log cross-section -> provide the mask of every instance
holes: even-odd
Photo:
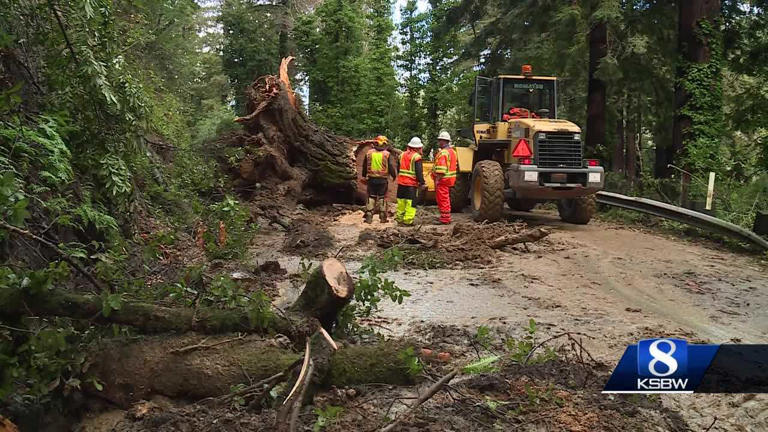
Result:
[[[323,261],[317,270],[313,272],[309,278],[303,291],[291,308],[292,311],[300,311],[319,320],[324,329],[330,332],[340,310],[351,300],[354,293],[354,282],[342,263],[333,257]]]

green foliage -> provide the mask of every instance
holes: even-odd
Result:
[[[279,28],[282,15],[290,12],[283,6],[275,4],[259,4],[255,2],[244,0],[224,0],[221,5],[221,13],[218,19],[222,26],[224,38],[222,50],[223,66],[235,91],[238,113],[244,114],[244,88],[258,77],[270,74],[276,74],[280,62],[279,43]]]
[[[315,407],[313,410],[317,418],[313,427],[313,432],[318,432],[335,423],[345,408],[338,406],[328,405],[323,408]]]
[[[387,297],[393,302],[400,304],[405,298],[410,296],[410,292],[397,286],[393,281],[386,278],[380,274],[399,268],[403,261],[402,251],[394,247],[372,255],[365,258],[358,272],[359,276],[355,284],[354,301],[340,311],[338,319],[338,328],[344,333],[354,333],[360,330],[356,320],[368,317],[377,310],[380,302]]]
[[[206,268],[199,266],[193,266],[185,270],[183,277],[178,282],[166,287],[166,294],[168,298],[188,306],[198,306],[222,309],[240,309],[246,312],[252,325],[257,327],[266,328],[274,317],[271,305],[271,300],[264,291],[260,289],[247,291],[236,281],[225,275],[216,275],[208,283],[203,276]]]
[[[722,173],[724,166],[723,159],[724,153],[719,151],[724,130],[724,119],[722,114],[723,96],[722,77],[723,59],[721,23],[718,19],[714,23],[702,20],[697,23],[697,38],[706,46],[709,53],[709,61],[684,63],[681,67],[684,72],[680,82],[681,86],[690,96],[679,114],[690,119],[692,125],[684,131],[685,166],[695,172],[713,171]]]
[[[531,318],[525,330],[526,334],[521,339],[510,338],[505,341],[505,345],[507,349],[510,359],[515,362],[521,364],[537,364],[544,363],[556,359],[557,355],[553,348],[548,346],[544,346],[537,348],[536,334],[537,328],[535,320]]]
[[[207,215],[205,216],[207,229],[204,236],[206,251],[211,258],[218,259],[227,259],[238,258],[243,256],[249,243],[258,227],[251,222],[250,211],[234,197],[226,196],[223,201],[209,205]],[[223,230],[226,234],[226,238],[222,244],[220,234]]]
[[[387,0],[377,0],[366,3],[343,0],[330,0],[321,3],[312,13],[302,17],[298,20],[293,34],[300,53],[300,67],[308,75],[309,93],[309,111],[313,121],[338,133],[356,137],[366,137],[382,133],[392,135],[395,131],[392,124],[398,103],[397,86],[393,64],[394,48],[388,41],[393,28],[390,13],[391,2]]]
[[[478,344],[485,349],[489,348],[493,341],[492,337],[490,333],[490,328],[487,326],[479,326],[476,331],[476,333],[474,336],[474,341]]]
[[[412,376],[418,376],[422,372],[424,368],[423,364],[416,353],[413,347],[407,347],[398,354],[398,358],[407,366],[408,370],[408,374]]]
[[[401,304],[404,298],[410,296],[409,292],[398,287],[393,281],[381,276],[381,274],[398,268],[402,262],[402,253],[396,248],[390,248],[378,254],[372,255],[365,259],[358,272],[361,276],[357,281],[355,287],[355,301],[360,308],[359,312],[360,316],[368,316],[378,309],[378,305],[381,300],[387,297],[392,301]]]
[[[469,374],[476,374],[493,372],[498,369],[493,365],[500,360],[502,356],[496,355],[492,355],[490,356],[484,357],[463,367],[462,372]]]

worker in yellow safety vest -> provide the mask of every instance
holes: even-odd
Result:
[[[419,137],[413,137],[408,144],[406,151],[401,154],[399,162],[399,170],[397,180],[398,187],[397,192],[397,210],[395,218],[397,222],[407,225],[413,225],[414,220],[416,213],[416,209],[414,204],[417,193],[417,188],[424,188],[426,187],[423,175],[422,160],[423,143]]]
[[[389,182],[388,177],[395,178],[397,174],[397,170],[394,164],[394,160],[387,149],[388,143],[387,137],[380,135],[374,139],[374,147],[367,152],[364,159],[362,173],[363,180],[367,185],[367,199],[364,214],[364,222],[370,224],[373,220],[373,213],[378,212],[380,222],[384,223],[387,222],[388,212],[386,196]]]

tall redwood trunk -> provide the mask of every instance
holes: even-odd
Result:
[[[618,173],[624,171],[625,161],[625,124],[624,126],[625,119],[623,107],[623,102],[620,102],[619,117],[617,121],[616,131],[617,135],[616,141],[613,153],[612,164],[612,171]]]
[[[606,132],[606,87],[604,81],[595,76],[601,61],[607,54],[607,25],[605,21],[601,21],[594,23],[588,35],[589,51],[589,71],[586,130],[586,148],[588,152],[594,152],[599,146],[605,144]]]
[[[686,146],[690,141],[695,139],[693,132],[693,119],[685,111],[703,111],[706,104],[701,101],[693,100],[693,96],[685,88],[684,83],[693,78],[689,75],[696,70],[697,65],[708,63],[711,58],[711,53],[708,39],[702,36],[700,24],[706,22],[713,28],[716,24],[715,20],[720,15],[721,0],[687,0],[678,2],[678,49],[680,61],[676,70],[675,101],[675,116],[674,120],[671,152],[667,156],[667,163],[679,162],[680,156],[684,154]],[[683,177],[681,203],[687,204],[688,175]],[[720,115],[715,112],[701,112],[707,115]]]
[[[626,171],[627,177],[631,186],[634,186],[636,177],[636,161],[637,157],[636,136],[636,123],[630,110],[627,116],[627,127],[626,125],[627,132],[626,155]],[[631,98],[630,100],[629,106],[632,107]]]

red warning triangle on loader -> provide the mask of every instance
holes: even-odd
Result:
[[[521,138],[516,145],[512,153],[512,157],[521,158],[526,158],[532,156],[532,152],[530,148],[526,139]]]

